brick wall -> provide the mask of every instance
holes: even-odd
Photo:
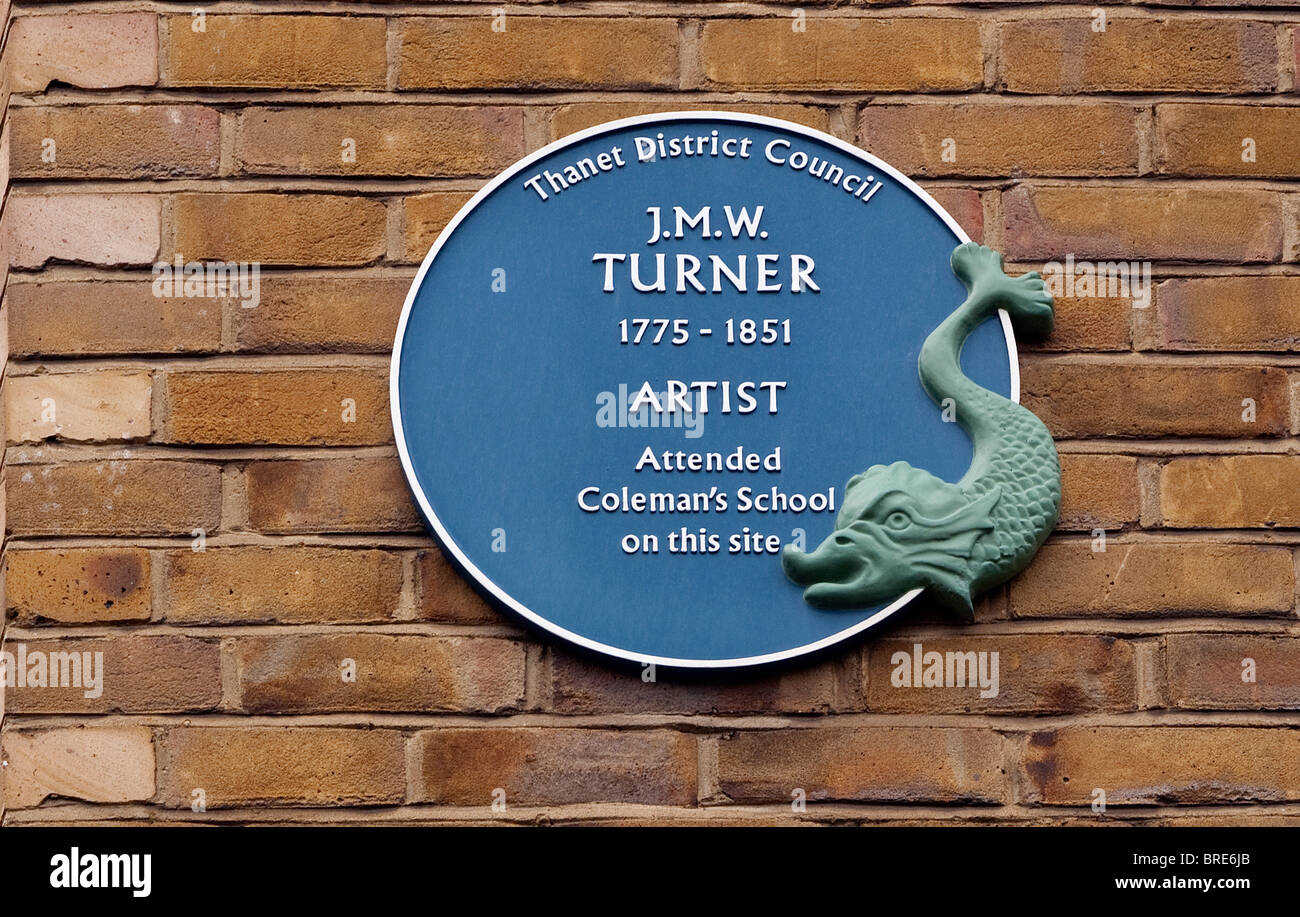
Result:
[[[1089,5],[587,3],[510,5],[501,33],[488,3],[216,3],[202,16],[148,1],[17,5],[4,54],[13,95],[5,125],[9,283],[3,295],[11,357],[5,381],[5,647],[104,654],[104,690],[13,688],[3,729],[5,824],[163,821],[550,822],[1279,822],[1300,820],[1300,646],[1295,575],[1300,537],[1300,112],[1295,94],[1297,3],[1161,2],[1107,8],[1104,30]],[[810,663],[739,675],[642,674],[539,640],[481,602],[448,568],[421,528],[400,474],[387,413],[387,355],[405,289],[438,230],[485,177],[550,140],[611,117],[699,106],[789,118],[861,144],[919,179],[965,227],[1025,269],[1062,257],[1151,260],[1158,287],[1146,309],[1118,297],[1061,297],[1056,335],[1021,353],[1025,400],[1058,435],[1065,481],[1062,525],[1029,571],[979,604],[977,623],[965,628],[920,603],[883,632]],[[1001,693],[892,687],[891,656],[919,641],[927,649],[999,652]],[[175,257],[261,262],[261,304],[152,295],[150,264]],[[340,399],[356,399],[356,422],[341,420]]]

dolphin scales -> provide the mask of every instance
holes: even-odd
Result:
[[[1059,461],[1053,439],[1044,424],[1026,408],[975,383],[960,370],[960,351],[968,335],[999,308],[1006,308],[1017,330],[1032,334],[1049,333],[1054,321],[1053,301],[1038,271],[1013,278],[1003,272],[1002,255],[986,247],[969,242],[954,249],[950,267],[967,288],[967,299],[928,336],[917,359],[921,382],[929,397],[941,407],[950,398],[956,421],[973,441],[973,459],[966,473],[955,485],[905,462],[873,466],[848,481],[834,531],[809,554],[787,545],[782,554],[782,568],[812,606],[829,609],[865,608],[893,600],[915,588],[922,588],[967,620],[973,619],[973,596],[1010,578],[1029,562],[1058,521],[1061,494]]]

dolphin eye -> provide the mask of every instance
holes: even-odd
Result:
[[[897,531],[904,529],[910,525],[911,521],[907,514],[900,510],[896,510],[888,514],[885,520],[885,524],[889,529]]]
[[[834,540],[837,545],[845,547],[853,545],[852,539],[844,535],[836,535]]]

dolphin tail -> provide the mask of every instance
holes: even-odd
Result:
[[[1006,308],[1017,330],[1030,335],[1045,335],[1051,331],[1054,323],[1053,299],[1038,271],[1012,278],[1007,276],[1003,269],[1003,258],[1001,254],[987,247],[972,242],[957,246],[951,257],[951,269],[967,288],[968,294],[967,302],[983,315],[991,314],[997,307]]]

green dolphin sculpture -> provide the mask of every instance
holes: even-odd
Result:
[[[873,466],[848,481],[834,532],[809,554],[787,545],[782,552],[782,568],[812,606],[829,609],[864,608],[893,600],[920,587],[967,620],[972,620],[974,595],[1004,581],[1026,566],[1058,521],[1061,494],[1059,462],[1053,439],[1043,423],[1026,408],[976,384],[960,370],[960,351],[969,333],[1002,306],[1018,329],[1035,335],[1050,332],[1054,321],[1053,300],[1038,272],[1008,278],[999,252],[968,242],[954,249],[950,267],[967,289],[967,299],[926,338],[918,360],[921,383],[931,399],[940,406],[950,398],[956,421],[973,441],[973,459],[968,471],[955,485],[904,462]]]

